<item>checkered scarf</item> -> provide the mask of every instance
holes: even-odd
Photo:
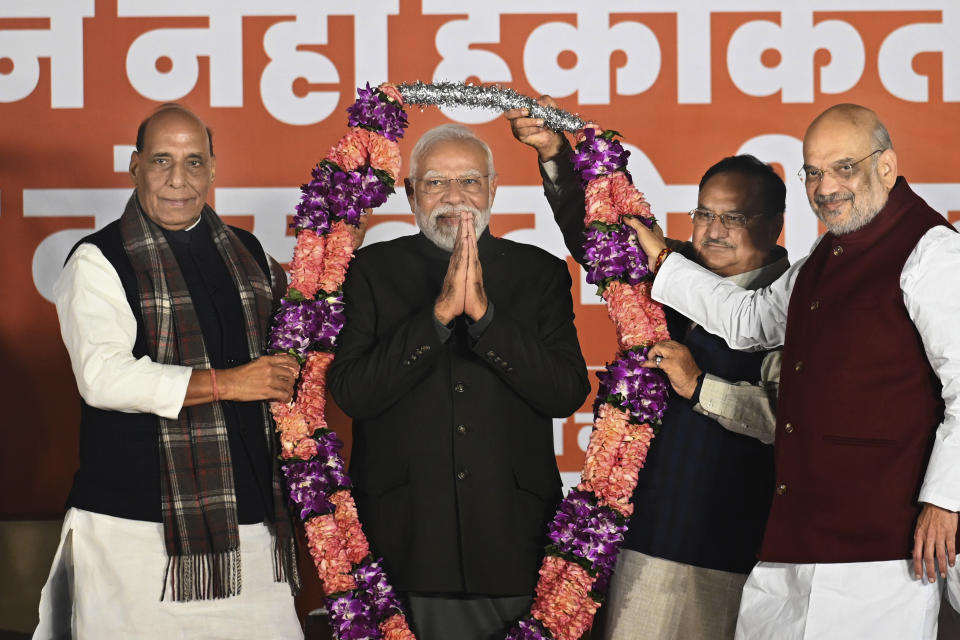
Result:
[[[159,436],[162,514],[168,562],[164,580],[163,599],[169,585],[171,597],[175,602],[236,596],[242,589],[237,506],[227,429],[222,404],[215,402],[183,408],[176,420],[160,418]],[[140,301],[150,357],[157,362],[206,369],[211,368],[196,312],[182,273],[161,229],[144,215],[134,191],[120,220],[124,247],[137,276]],[[272,314],[273,298],[271,284],[250,252],[208,205],[201,211],[218,251],[240,294],[251,360],[263,354],[265,336]],[[286,511],[278,465],[274,465],[272,486],[275,511],[272,532],[275,542],[274,579],[289,582],[294,593],[300,586],[291,521]],[[272,458],[277,454],[273,421],[266,402],[262,402],[264,433]]]

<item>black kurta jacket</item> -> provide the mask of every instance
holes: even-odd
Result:
[[[346,323],[327,381],[334,400],[354,419],[351,476],[360,517],[375,554],[382,555],[393,584],[401,591],[515,595],[533,594],[547,524],[562,493],[554,451],[551,417],[566,417],[580,407],[589,391],[586,370],[576,335],[568,269],[564,263],[536,247],[496,238],[484,232],[478,240],[485,289],[494,311],[492,320],[477,340],[469,335],[464,317],[457,320],[449,340],[441,342],[432,311],[451,257],[421,234],[375,244],[358,252],[345,281]]]

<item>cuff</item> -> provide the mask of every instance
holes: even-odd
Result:
[[[488,300],[487,308],[483,316],[475,322],[471,321],[468,317],[467,322],[469,335],[475,340],[479,339],[490,325],[492,321],[494,313],[494,306],[492,301]]]

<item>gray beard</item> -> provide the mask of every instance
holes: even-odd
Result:
[[[881,210],[882,206],[871,211],[858,204],[855,198],[851,198],[851,212],[849,217],[845,220],[841,222],[828,214],[822,214],[819,208],[815,209],[815,213],[833,235],[843,235],[852,233],[862,228],[871,222]]]
[[[452,252],[456,242],[458,227],[441,227],[436,221],[438,216],[456,212],[473,212],[475,232],[478,238],[487,226],[491,215],[490,209],[481,210],[469,205],[451,205],[441,204],[436,207],[428,214],[416,213],[416,220],[419,227],[426,237],[437,246],[446,251]]]

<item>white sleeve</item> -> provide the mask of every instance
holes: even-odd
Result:
[[[671,253],[663,263],[654,280],[651,295],[657,301],[667,305],[699,324],[710,333],[722,337],[731,348],[741,350],[773,349],[783,344],[790,296],[799,270],[806,261],[806,256],[795,263],[775,281],[767,287],[755,290],[745,290],[676,253]]]
[[[90,405],[101,409],[135,413],[151,413],[174,420],[181,410],[192,371],[190,367],[158,364],[146,356],[136,359],[132,355],[137,329],[136,320],[130,308],[121,282],[114,268],[95,245],[86,243],[79,246],[68,261],[54,287],[54,296],[63,340],[68,352],[80,395]]]
[[[953,511],[960,511],[960,234],[940,225],[932,229],[923,236],[908,258],[901,273],[901,286],[907,310],[920,335],[927,357],[942,386],[942,396],[945,404],[944,419],[937,429],[932,451],[918,499]]]

